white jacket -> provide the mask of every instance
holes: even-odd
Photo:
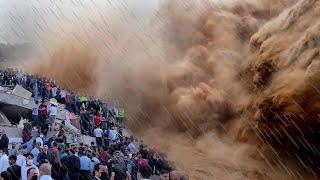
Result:
[[[5,154],[3,154],[0,158],[0,173],[4,172],[5,171],[6,171],[9,166],[9,157]]]

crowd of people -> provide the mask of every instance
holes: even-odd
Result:
[[[124,133],[123,123],[125,116],[124,111],[116,101],[112,107],[108,107],[107,103],[95,98],[68,92],[60,88],[52,81],[37,77],[15,72],[0,71],[1,79],[1,84],[6,86],[15,85],[20,85],[31,92],[35,102],[32,112],[32,119],[25,122],[22,134],[22,143],[11,142],[9,146],[9,139],[5,133],[5,129],[0,129],[0,168],[1,178],[7,180],[16,180],[20,179],[25,180],[48,180],[52,179],[59,180],[120,180],[161,179],[165,180],[172,179],[189,179],[186,174],[173,169],[171,163],[165,160],[165,155],[154,151],[150,149],[142,142],[131,136]],[[68,142],[66,135],[68,132],[73,131],[72,127],[79,129],[79,133],[96,138],[94,142]],[[64,118],[58,122],[57,117],[59,111],[56,109],[62,104],[68,110]],[[54,136],[49,137],[48,132],[56,132]],[[36,133],[32,132],[36,129]]]

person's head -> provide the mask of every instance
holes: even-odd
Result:
[[[12,149],[16,148],[17,143],[15,142],[13,142],[12,145]]]
[[[41,138],[45,137],[43,136],[45,135],[41,132],[39,136]]]
[[[27,154],[26,153],[26,149],[25,146],[21,145],[19,148],[19,153],[23,155]]]
[[[107,173],[107,169],[106,166],[103,165],[99,163],[100,164],[96,164],[95,167],[95,176],[99,177],[100,179],[103,173]]]
[[[1,127],[0,130],[0,136],[4,134],[4,131]]]
[[[70,149],[68,152],[69,155],[74,155],[75,154],[75,150],[74,149]]]
[[[119,158],[120,156],[120,152],[119,151],[115,151],[114,153],[114,157]]]
[[[44,145],[43,147],[43,151],[46,152],[47,152],[49,148],[48,149],[48,145]]]
[[[11,174],[10,172],[6,171],[5,171],[1,173],[1,180],[11,180],[12,179]]]
[[[38,174],[37,170],[35,169],[37,168],[32,167],[28,169],[27,172],[27,180],[37,180],[39,175]]]
[[[130,158],[128,154],[125,154],[124,156],[124,160],[125,162],[129,162],[130,160]]]
[[[140,169],[140,173],[143,179],[144,178],[149,178],[152,174],[152,168],[149,166],[144,166],[146,167],[141,167]]]
[[[38,143],[35,143],[35,147],[38,149],[42,148],[41,147],[41,143],[40,142],[36,142]]]
[[[9,162],[10,166],[17,164],[16,163],[17,157],[15,155],[11,155],[9,158]]]
[[[82,149],[78,151],[78,155],[81,156],[85,156],[86,155],[84,151],[84,149],[83,151]]]
[[[136,159],[141,159],[142,157],[141,153],[139,151],[136,156],[138,158]]]
[[[92,155],[92,153],[89,149],[87,152],[88,153],[86,153],[89,158],[90,158],[94,157]]]
[[[74,147],[73,149],[75,152],[76,153],[80,152],[79,151],[79,147]]]
[[[126,153],[124,154],[129,154],[130,153],[128,148],[125,148],[124,152]]]
[[[101,145],[101,147],[99,147],[99,151],[102,152],[104,151],[104,149]]]
[[[26,158],[26,162],[27,166],[29,166],[33,165],[33,158],[34,158],[33,154],[29,153],[30,154],[27,154]]]
[[[169,171],[165,170],[161,170],[160,173],[161,180],[169,180],[170,174],[169,176]]]
[[[40,176],[47,175],[51,176],[51,165],[48,163],[43,163],[39,168],[39,170]]]
[[[0,148],[0,156],[2,156],[5,152],[3,148]]]
[[[96,152],[93,152],[92,155],[92,157],[97,157],[97,156]]]
[[[57,144],[54,140],[52,143],[52,147],[57,147]]]

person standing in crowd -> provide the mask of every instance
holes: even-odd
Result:
[[[149,180],[149,178],[152,174],[152,168],[149,166],[143,166],[145,167],[140,167],[139,169],[139,173],[138,175],[140,180]]]
[[[48,145],[44,145],[41,153],[39,154],[37,160],[38,158],[39,165],[43,164],[41,163],[45,163],[49,162],[49,159],[48,148],[49,150]]]
[[[96,164],[94,168],[95,172],[94,173],[95,177],[94,175],[94,180],[110,180],[110,178],[107,172],[108,172],[107,167],[99,163],[100,164]]]
[[[36,165],[33,164],[33,158],[34,158],[32,154],[30,152],[28,155],[27,153],[26,165],[21,167],[21,179],[24,180],[28,180],[28,170],[30,173],[29,169],[34,168],[37,174],[39,174],[39,171]],[[33,177],[32,175],[31,177]]]
[[[138,172],[137,163],[134,159],[130,159],[129,155],[127,153],[124,157],[124,161],[126,166],[126,170],[127,170],[129,174],[130,172],[131,178],[133,180],[137,180],[137,174]]]
[[[75,114],[79,114],[79,109],[78,105],[79,103],[77,99],[75,94],[73,93],[71,93],[71,111],[75,112]]]
[[[31,139],[31,134],[32,136],[31,131],[27,125],[25,124],[23,129],[22,132],[22,137],[23,143],[25,143]]]
[[[6,152],[7,152],[9,141],[9,140],[3,129],[1,127],[0,132],[0,149],[4,149],[5,151]]]
[[[79,180],[80,178],[80,161],[79,157],[75,155],[75,149],[71,149],[68,151],[69,155],[66,160],[66,169],[68,173],[69,178],[73,180]]]
[[[21,176],[21,166],[20,166],[16,164],[17,157],[15,155],[11,155],[9,158],[9,163],[10,167],[7,170],[11,175],[12,180],[20,180]]]
[[[101,125],[102,121],[102,117],[100,113],[98,112],[97,112],[94,117],[94,124],[96,127]]]
[[[17,157],[17,162],[16,160],[17,166],[18,164],[21,168],[22,167],[26,165],[26,156],[25,158],[26,151],[25,147],[21,145],[19,149],[19,153]]]
[[[3,85],[9,85],[9,78],[7,72],[4,72],[3,76],[2,77],[2,81],[3,79],[2,84]]]
[[[56,117],[57,117],[58,110],[57,108],[58,104],[56,100],[57,99],[51,99],[50,102],[51,105],[50,106],[49,114],[50,126],[51,131],[53,131],[55,126]]]
[[[45,90],[44,95],[45,93],[45,99],[48,100],[50,99],[51,95],[51,90],[52,88],[50,82],[46,82],[48,83],[45,83],[45,87],[44,92]]]
[[[8,152],[9,157],[10,156],[13,155],[17,156],[18,154],[18,150],[17,143],[16,142],[12,142],[11,147]]]
[[[101,162],[101,163],[106,164],[109,158],[109,156],[107,152],[105,151],[104,147],[99,147],[99,154],[98,155]]]
[[[169,171],[166,170],[162,170],[160,173],[161,180],[170,180],[170,175]]]
[[[5,150],[0,148],[0,173],[1,173],[7,170],[9,166],[9,159],[6,153],[5,154]]]
[[[11,174],[7,171],[5,171],[1,173],[1,179],[4,180],[12,180]]]
[[[136,154],[137,153],[137,149],[134,142],[133,137],[130,141],[129,146],[128,144],[128,148],[131,154]]]
[[[22,87],[26,89],[27,87],[27,76],[26,75],[22,75],[21,79],[21,83]]]
[[[80,175],[80,180],[86,180],[90,179],[91,174],[92,170],[91,160],[86,154],[84,151],[84,149],[80,149],[82,150],[79,150],[80,162],[80,171],[81,177]]]
[[[55,84],[51,90],[52,94],[53,99],[54,98],[58,97],[57,96],[58,89],[56,85]]]
[[[39,167],[40,179],[41,180],[53,180],[53,178],[51,176],[51,165],[49,163],[45,163],[43,164]]]
[[[36,141],[35,146],[31,151],[31,155],[32,153],[34,157],[34,164],[38,166],[39,165],[38,158],[39,153],[40,155],[41,149],[41,143],[37,142]]]
[[[85,135],[89,134],[88,133],[88,130],[85,117],[85,109],[82,107],[80,107],[80,119],[81,133]]]
[[[115,131],[115,127],[113,127],[108,131],[107,135],[108,133],[108,137],[109,141],[115,141],[117,138],[117,134],[118,134],[116,130]]]
[[[37,101],[39,97],[38,95],[39,95],[38,87],[38,83],[37,80],[34,80],[34,83],[32,84],[33,88],[32,86],[33,90],[33,94],[34,100],[36,100]]]
[[[140,168],[144,167],[149,166],[149,160],[144,158],[143,157],[140,152],[138,153],[137,154],[137,164],[139,168]]]
[[[96,142],[98,147],[101,147],[102,146],[102,142],[103,130],[99,127],[101,126],[97,126],[96,130],[95,128],[94,131],[94,135],[96,138]]]
[[[94,162],[94,165],[98,164],[102,163],[101,162],[97,156],[96,152],[92,152],[92,159],[91,157],[93,164]],[[94,166],[93,165],[93,167],[94,167]]]
[[[39,108],[39,103],[36,99],[35,103],[32,108],[32,121],[33,119],[32,124],[34,126],[36,126],[38,122]]]
[[[27,175],[26,173],[27,176],[27,180],[38,180],[39,174],[38,169],[34,167],[29,168],[27,171]]]
[[[67,95],[65,90],[61,89],[60,92],[61,103],[64,104],[65,104],[65,100],[66,96]]]
[[[68,163],[67,165],[68,160],[69,148],[71,147],[67,146],[65,150],[62,148],[60,149],[59,147],[60,151],[60,156],[59,154],[61,162],[60,171],[60,180],[67,180],[68,178],[68,168],[67,170]]]
[[[36,138],[33,138],[32,135],[28,141],[24,143],[24,145],[26,148],[27,152],[31,152],[32,148],[33,150],[34,140]]]
[[[57,147],[57,143],[55,142],[53,142],[50,150],[49,156],[49,160],[52,165],[52,172],[53,170],[52,176],[54,179],[58,179],[60,174],[60,167],[61,163],[59,155],[59,151]]]
[[[70,93],[66,93],[65,101],[66,109],[69,111],[71,111],[71,97]]]
[[[36,138],[36,143],[40,143],[40,146],[42,149],[45,141],[44,138],[45,138],[43,134],[44,133],[40,133],[39,137]]]
[[[40,132],[38,133],[43,132],[45,131],[45,125],[47,124],[46,120],[47,116],[47,104],[46,106],[44,101],[43,99],[39,107],[39,125],[37,125],[41,128],[37,130]]]
[[[131,180],[131,176],[129,172],[127,171],[125,167],[124,167],[120,164],[117,162],[113,160],[111,162],[111,168],[112,166],[111,173],[111,180]]]

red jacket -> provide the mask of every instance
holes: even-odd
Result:
[[[94,125],[96,126],[100,125],[102,121],[102,117],[100,115],[96,115],[94,118]]]
[[[99,158],[101,161],[102,162],[107,162],[109,158],[109,156],[107,152],[105,151],[101,151],[103,152],[99,152]]]

